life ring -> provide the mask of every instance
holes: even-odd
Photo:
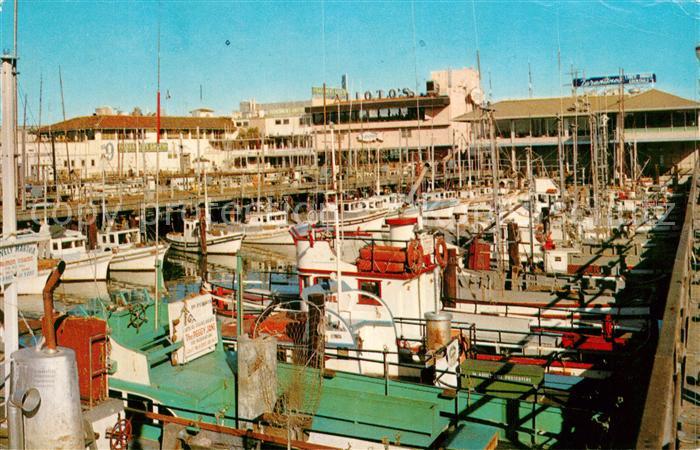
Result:
[[[423,248],[420,242],[416,239],[410,241],[407,247],[407,263],[408,267],[411,272],[416,273],[422,268],[423,260]]]
[[[437,237],[435,244],[435,259],[437,263],[441,268],[445,268],[447,264],[448,259],[448,255],[447,246],[445,241],[443,237]]]

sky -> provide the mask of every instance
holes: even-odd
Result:
[[[92,114],[97,106],[107,105],[130,113],[136,106],[146,113],[156,111],[158,40],[160,28],[160,83],[164,110],[171,115],[185,115],[194,108],[206,106],[225,116],[238,108],[239,101],[252,98],[262,102],[310,99],[311,86],[339,86],[341,74],[348,74],[351,92],[406,87],[423,92],[431,70],[477,66],[477,49],[480,56],[483,89],[493,100],[528,97],[528,66],[532,71],[533,93],[537,98],[570,93],[571,68],[588,77],[625,73],[656,73],[658,88],[689,98],[698,98],[699,65],[694,49],[700,41],[700,4],[696,1],[624,1],[604,0],[570,1],[282,1],[264,2],[219,0],[101,1],[89,0],[19,0],[18,15],[19,118],[21,126],[25,96],[27,100],[27,124],[61,121],[64,109],[67,118]],[[12,49],[13,0],[2,1],[0,47]],[[59,66],[63,83],[63,103],[59,81]]]

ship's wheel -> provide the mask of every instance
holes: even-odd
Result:
[[[119,419],[112,429],[107,433],[109,440],[110,450],[126,450],[132,437],[132,428],[130,420],[125,418],[123,419]]]
[[[129,321],[128,326],[135,328],[139,330],[142,325],[147,321],[146,314],[146,305],[141,303],[134,303],[129,306]]]

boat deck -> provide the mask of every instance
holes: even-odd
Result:
[[[501,399],[463,391],[446,395],[441,388],[402,381],[388,380],[341,372],[333,372],[322,377],[318,407],[309,431],[315,434],[343,436],[351,432],[354,439],[378,442],[398,443],[412,447],[426,447],[438,444],[447,448],[492,448],[493,443],[503,438],[526,445],[536,442],[545,445],[554,445],[563,430],[563,414],[560,408],[546,405]],[[110,381],[112,389],[147,399],[179,416],[235,427],[236,393],[235,376],[236,354],[218,350],[182,366],[173,366],[166,361],[151,368],[151,386],[113,379]],[[294,374],[293,366],[281,363],[278,367],[278,378],[283,379]],[[448,430],[450,424],[456,424],[457,428]],[[459,420],[454,420],[457,409]],[[536,434],[531,431],[534,425]]]

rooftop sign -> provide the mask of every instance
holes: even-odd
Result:
[[[348,99],[348,93],[345,89],[341,88],[325,87],[325,97],[328,99],[337,99],[335,98],[344,99]],[[324,98],[324,87],[312,87],[312,98]]]
[[[651,84],[656,83],[656,74],[646,73],[648,74],[619,75],[615,75],[599,77],[583,78],[573,78],[572,83],[573,87],[595,87],[616,85],[625,84]]]

